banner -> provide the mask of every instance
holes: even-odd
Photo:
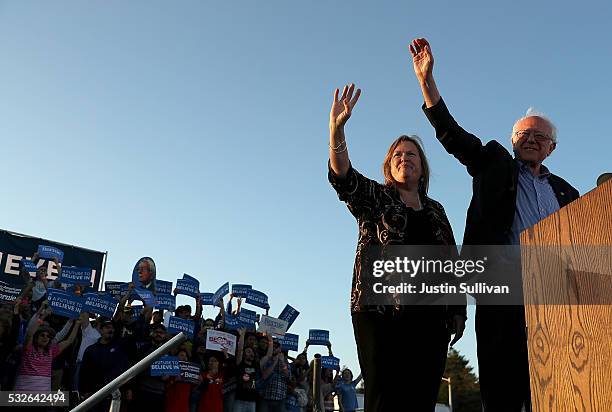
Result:
[[[193,320],[189,320],[180,318],[172,315],[169,319],[167,331],[172,334],[177,334],[183,332],[189,337],[193,337],[194,329],[195,325]]]
[[[132,277],[132,281],[134,284],[136,289],[144,289],[152,292],[156,292],[156,267],[154,262],[152,258],[148,257],[143,257],[138,260],[133,270]]]
[[[268,303],[268,299],[267,295],[259,291],[252,289],[250,289],[247,294],[246,302],[255,306],[265,309],[269,307]]]
[[[260,318],[258,332],[271,334],[277,336],[283,336],[287,329],[287,321],[282,320],[271,317],[262,314]]]
[[[224,317],[224,328],[228,330],[236,330],[242,327],[241,323],[238,317],[231,315],[227,312]]]
[[[44,245],[39,245],[37,251],[40,258],[48,260],[52,260],[57,257],[58,263],[62,263],[64,256],[64,252],[57,247]]]
[[[120,300],[122,296],[122,285],[126,285],[125,287],[127,291],[127,283],[123,282],[110,281],[106,281],[105,283],[104,281],[104,287],[105,291],[111,294],[115,299]]]
[[[162,294],[171,295],[173,292],[172,288],[173,284],[171,281],[167,281],[159,280],[160,279],[156,280],[156,293],[158,294]]]
[[[201,298],[201,304],[203,305],[207,305],[214,306],[213,297],[213,293],[202,293],[200,294]]]
[[[252,285],[240,284],[233,284],[232,287],[232,293],[234,297],[238,297],[245,298],[247,297],[248,291],[252,289]]]
[[[179,377],[177,381],[194,384],[200,384],[200,375],[201,369],[199,364],[190,362],[179,361],[180,373]]]
[[[45,245],[56,248],[62,251],[64,255],[62,261],[64,266],[71,266],[91,268],[91,280],[93,284],[93,290],[99,290],[101,286],[100,281],[104,261],[105,253],[86,249],[74,246],[65,245],[45,239],[38,238],[14,233],[3,230],[0,230],[0,281],[13,285],[19,286],[24,284],[24,280],[20,275],[20,263],[23,258],[30,260],[32,256],[38,249],[39,245]],[[57,268],[51,262],[47,277],[50,283],[57,278]],[[43,265],[47,267],[46,259],[42,258],[36,265]]]
[[[155,297],[156,301],[155,306],[158,309],[166,310],[171,311],[175,311],[176,305],[176,300],[175,296],[167,294],[159,294]]]
[[[280,344],[283,351],[290,351],[288,350],[298,351],[299,339],[299,335],[297,335],[289,333],[285,333],[284,336],[278,337],[277,340]]]
[[[20,294],[22,290],[20,286],[14,286],[1,281],[0,282],[0,302],[5,303],[14,303],[17,298]]]
[[[179,376],[181,371],[179,362],[178,357],[166,355],[161,357],[156,361],[151,364],[150,371],[150,376]]]
[[[289,329],[296,319],[300,313],[300,312],[291,306],[287,304],[281,313],[278,318],[282,320],[288,321],[288,325],[287,330]]]
[[[221,351],[225,348],[230,355],[235,355],[236,343],[236,336],[229,333],[211,329],[208,329],[206,335],[206,349]]]
[[[329,344],[329,331],[325,330],[322,330],[313,329],[309,330],[309,344],[312,345],[323,345],[325,346]]]
[[[237,318],[240,322],[240,326],[248,330],[255,330],[256,326],[255,324],[257,319],[257,312],[253,311],[247,309],[241,308]]]
[[[116,300],[108,295],[102,295],[95,293],[87,293],[83,295],[84,301],[82,309],[82,312],[86,312],[98,314],[108,318],[112,318],[114,314],[118,304]]]
[[[340,370],[340,359],[333,356],[321,356],[321,368],[325,368],[337,370]]]
[[[82,268],[71,266],[62,266],[60,275],[59,280],[62,283],[72,285],[77,285],[90,286],[92,273],[91,269],[86,268]]]
[[[52,310],[53,314],[70,318],[78,318],[81,312],[84,301],[83,297],[75,295],[60,289],[50,288],[48,290],[48,300],[49,306]]]
[[[229,282],[227,282],[221,286],[213,295],[212,299],[214,304],[217,304],[217,302],[229,293]]]
[[[185,295],[190,296],[195,298],[199,292],[199,281],[196,279],[186,274],[184,274],[182,279],[178,279],[176,282],[176,293]]]

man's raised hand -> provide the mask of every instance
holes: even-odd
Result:
[[[360,88],[355,91],[355,84],[351,84],[344,87],[342,94],[339,99],[339,89],[335,89],[334,94],[334,98],[330,112],[330,128],[338,129],[343,128],[350,117],[353,109],[359,99],[361,92]]]
[[[418,38],[413,40],[409,47],[413,60],[413,65],[416,76],[420,83],[426,82],[431,78],[434,62],[433,55],[429,44],[427,40],[423,38]]]

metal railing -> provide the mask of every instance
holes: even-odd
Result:
[[[153,362],[166,353],[186,340],[187,336],[182,332],[177,335],[138,362],[119,376],[74,408],[71,412],[83,412],[88,410],[103,400],[112,393],[113,397],[111,404],[111,410],[119,410],[120,404],[120,396],[119,387],[123,385],[148,368]]]
[[[321,409],[320,398],[321,400],[321,382],[320,384],[321,376],[321,355],[317,353],[314,356],[312,363],[313,378],[312,381],[312,398],[313,412],[323,412]]]

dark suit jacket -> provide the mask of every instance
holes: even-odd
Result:
[[[422,107],[425,113],[436,132],[436,136],[446,150],[467,167],[467,171],[473,178],[473,195],[468,209],[463,244],[468,245],[500,245],[507,244],[516,209],[516,197],[519,168],[516,160],[501,144],[494,140],[483,145],[480,139],[459,126],[449,112],[443,100],[441,99],[436,105],[430,108]],[[578,191],[560,177],[552,174],[548,178],[561,208],[579,197]]]

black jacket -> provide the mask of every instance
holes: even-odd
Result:
[[[430,108],[422,107],[425,113],[436,132],[436,136],[446,150],[467,167],[467,171],[473,178],[473,195],[467,212],[466,225],[463,241],[464,245],[500,245],[507,244],[516,209],[517,186],[519,167],[516,159],[497,141],[493,140],[484,145],[479,138],[467,132],[459,126],[449,112],[443,100],[441,98],[438,103]],[[551,174],[548,179],[561,208],[579,197],[578,191],[560,177]]]

